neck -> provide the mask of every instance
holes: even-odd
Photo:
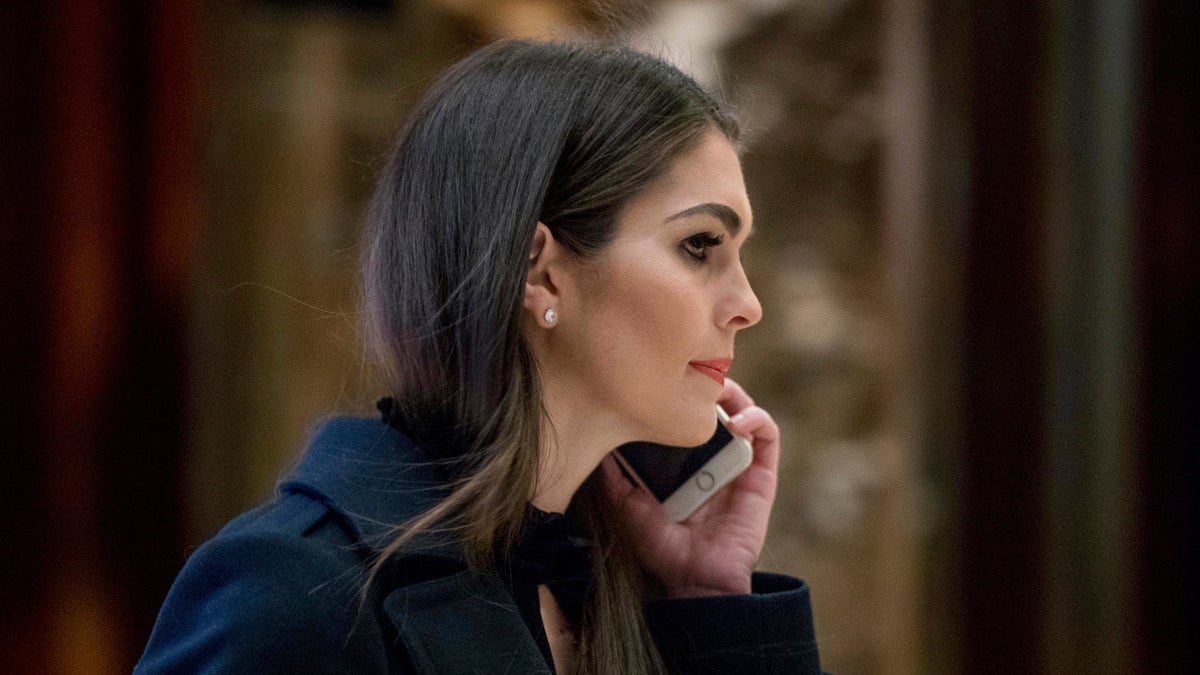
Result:
[[[563,391],[554,391],[549,382],[544,389],[546,416],[543,420],[541,450],[535,494],[530,501],[536,508],[549,512],[564,512],[579,488],[609,452],[622,442],[617,424],[586,401]]]

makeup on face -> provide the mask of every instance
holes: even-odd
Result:
[[[689,362],[689,366],[723,386],[724,384],[725,374],[731,366],[732,359],[723,358],[718,359],[695,361]]]
[[[736,152],[728,140],[715,131],[693,149],[679,158],[662,178],[627,203],[619,214],[616,238],[576,277],[569,278],[562,313],[572,318],[555,328],[554,352],[542,355],[555,360],[544,369],[557,391],[569,386],[572,398],[582,402],[626,438],[684,447],[703,443],[713,434],[713,409],[731,365],[736,333],[758,321],[762,311],[741,267],[739,251],[752,229],[752,216]]]

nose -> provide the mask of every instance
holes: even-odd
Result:
[[[737,265],[735,270],[731,275],[730,285],[725,296],[719,322],[725,327],[738,330],[752,326],[759,322],[762,317],[762,307],[748,280],[741,265]]]

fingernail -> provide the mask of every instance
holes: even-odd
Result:
[[[730,423],[736,426],[740,426],[744,419],[744,413],[738,413],[730,418]]]

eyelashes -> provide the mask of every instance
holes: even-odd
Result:
[[[725,237],[722,235],[715,236],[709,233],[700,233],[687,238],[681,245],[682,250],[695,261],[700,262],[707,260],[708,256],[708,249],[718,246],[723,243]]]

